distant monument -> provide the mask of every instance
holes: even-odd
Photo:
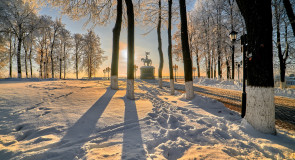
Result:
[[[144,53],[146,54],[146,58],[141,58],[141,62],[142,61],[144,62],[144,66],[140,67],[140,79],[155,79],[154,74],[155,67],[151,66],[152,62],[152,60],[148,58],[149,57],[147,56],[151,54],[148,52]]]

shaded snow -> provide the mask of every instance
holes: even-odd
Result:
[[[222,103],[212,99],[197,95],[191,100],[186,100],[184,95],[177,92],[175,96],[171,96],[169,88],[164,87],[162,89],[142,81],[135,81],[135,100],[130,100],[125,97],[125,91],[126,81],[119,81],[119,90],[111,90],[109,81],[97,80],[56,80],[52,81],[38,81],[22,83],[2,81],[0,85],[0,159],[36,159],[40,160],[47,159],[53,160],[60,159],[195,159],[261,159],[265,158],[274,159],[291,159],[295,150],[295,142],[294,131],[288,131],[277,128],[277,136],[263,134],[256,131],[245,120],[241,119],[239,114],[224,107]]]

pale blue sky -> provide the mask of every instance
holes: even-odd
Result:
[[[135,31],[135,64],[140,67],[144,64],[139,60],[145,56],[145,50],[151,53],[150,57],[153,61],[153,65],[156,69],[155,74],[156,76],[159,62],[158,46],[156,30],[154,30],[146,36],[141,35],[146,32],[144,29],[140,28],[140,26],[136,24]],[[102,76],[103,74],[102,70],[107,67],[111,67],[112,49],[112,30],[114,25],[114,21],[106,26],[96,26],[94,29],[95,32],[101,39],[102,48],[105,52],[105,54],[108,58],[102,65],[98,71],[96,76]],[[121,44],[120,49],[121,49],[120,53],[119,66],[119,76],[126,76],[127,70],[127,53],[125,49],[127,46],[127,28],[122,28],[120,40]],[[87,33],[87,28],[88,30],[91,26],[89,25],[83,28],[83,24],[87,21],[84,19],[77,21],[72,21],[69,17],[62,15],[62,21],[66,26],[66,27],[72,34],[77,33],[83,33],[81,34]],[[165,27],[162,31],[162,40],[164,57],[164,61],[163,76],[169,76],[168,61],[168,45],[167,30]],[[38,14],[43,15],[50,15],[53,19],[61,17],[58,8],[43,7]],[[183,75],[183,65],[181,62],[177,62],[173,57],[173,63],[179,64],[179,75]],[[190,10],[194,7],[191,5],[186,7]],[[176,28],[176,25],[173,25],[173,32]],[[137,75],[139,77],[140,72],[138,68]]]

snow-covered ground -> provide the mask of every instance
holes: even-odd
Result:
[[[243,83],[240,82],[236,80],[235,81],[227,80],[212,79],[206,78],[200,77],[202,78],[198,78],[194,79],[194,84],[203,86],[207,86],[220,88],[234,90],[238,90],[242,91]],[[281,89],[276,87],[274,90],[276,96],[280,96],[287,97],[295,99],[295,89],[288,88],[284,89]]]
[[[294,131],[289,131],[278,128],[276,136],[262,134],[256,131],[245,121],[241,119],[239,114],[224,107],[222,103],[202,96],[196,95],[193,100],[187,100],[179,93],[174,96],[169,95],[169,88],[160,89],[154,85],[140,81],[135,82],[135,92],[136,100],[129,100],[125,98],[126,81],[119,81],[120,90],[115,91],[108,88],[110,81],[98,80],[76,80],[22,81],[2,80],[0,84],[0,160],[13,159],[43,160],[48,159],[54,160],[61,159],[183,159],[260,159],[266,158],[271,159],[290,159],[295,158],[295,137]]]

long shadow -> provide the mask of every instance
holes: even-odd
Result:
[[[130,100],[125,97],[124,99],[125,107],[124,123],[123,140],[122,156],[121,157],[122,159],[135,160],[142,159],[146,159],[146,153],[143,147],[143,142],[142,140],[140,126],[136,107],[135,100]]]
[[[34,159],[45,159],[49,158],[64,159],[74,159],[82,155],[83,157],[83,151],[81,148],[84,144],[86,142],[89,140],[89,136],[92,134],[99,119],[108,105],[114,94],[118,91],[107,88],[107,90],[104,95],[100,97],[86,113],[72,126],[70,127],[65,135],[59,142],[43,147],[37,149],[41,149],[50,148],[49,150],[44,153],[40,155],[36,155],[35,154]],[[73,149],[76,154],[73,154]],[[62,152],[60,151],[63,150]]]

